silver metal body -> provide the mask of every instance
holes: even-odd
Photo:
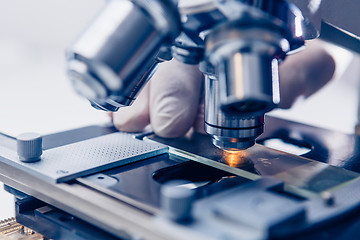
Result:
[[[215,145],[225,150],[236,150],[249,148],[255,144],[255,139],[263,133],[264,114],[276,107],[280,100],[279,93],[278,61],[283,59],[290,50],[296,49],[304,43],[306,30],[303,23],[304,19],[299,10],[293,6],[289,5],[282,1],[262,2],[254,2],[252,6],[242,5],[234,1],[229,1],[220,6],[220,10],[226,15],[227,22],[218,25],[208,34],[206,41],[205,62],[214,68],[213,72],[205,71],[206,75],[210,76],[206,78],[205,131],[211,135]],[[236,9],[235,15],[231,9]],[[273,9],[281,9],[280,12]]]
[[[249,148],[255,144],[255,138],[263,133],[264,116],[260,115],[255,117],[251,116],[245,116],[241,114],[228,114],[221,110],[221,104],[219,98],[220,85],[218,79],[213,76],[206,75],[205,82],[206,95],[205,108],[205,131],[212,136],[213,144],[222,149],[230,150],[243,149]]]
[[[135,150],[157,141],[169,146],[169,153],[155,156],[149,159],[143,154],[141,163],[134,163],[116,168],[110,165],[91,176],[79,176],[71,181],[58,183],[39,175],[37,169],[29,168],[25,169],[18,165],[8,164],[9,158],[3,154],[7,151],[0,151],[0,180],[6,184],[64,211],[122,239],[269,239],[269,236],[281,236],[324,223],[328,220],[336,219],[340,222],[344,221],[346,214],[360,208],[360,174],[302,157],[291,155],[258,145],[242,152],[230,154],[213,146],[209,136],[195,134],[190,137],[176,140],[162,139],[154,135],[148,135],[138,146],[126,142],[121,144]],[[225,178],[220,181],[218,192],[193,199],[193,193],[185,190],[180,192],[167,189],[167,183],[156,182],[154,176],[161,171],[172,176],[172,169],[196,162],[193,175],[199,176],[198,166],[204,165],[212,169],[225,171],[230,178]],[[89,149],[102,138],[110,145],[119,145],[118,135],[111,134],[89,139],[65,145],[70,148],[77,144]],[[95,151],[89,151],[89,156],[80,158],[77,164],[87,165],[90,158],[99,156]],[[261,176],[245,169],[241,162],[252,162]],[[147,200],[162,194],[164,198],[161,206],[155,205]],[[198,188],[195,195],[212,191],[217,183],[213,182],[202,190]],[[222,181],[231,181],[239,177],[246,182],[239,182],[235,185],[221,185]],[[155,164],[163,162],[165,157],[165,162],[174,161],[170,168]],[[329,135],[318,132],[311,129],[314,136],[323,137],[328,139]],[[61,164],[62,159],[57,159],[53,154],[49,161]],[[75,129],[70,135],[69,141],[74,141],[73,134],[80,135]],[[44,155],[62,147],[55,147],[44,151]],[[288,197],[288,194],[300,197],[302,201]],[[7,146],[1,146],[15,152],[15,147]],[[329,196],[333,198],[334,204],[329,204]],[[191,215],[192,221],[184,221],[188,216]],[[1,142],[14,141],[13,139],[6,139]],[[63,138],[63,134],[59,133],[56,137]],[[333,137],[338,135],[334,133],[327,133]],[[339,154],[338,149],[333,149],[335,154]],[[186,176],[187,171],[183,171],[182,176]],[[146,199],[138,197],[145,195]]]
[[[40,134],[36,133],[23,133],[17,137],[17,149],[18,159],[23,162],[35,162],[40,160],[41,159],[42,151],[42,137]]]
[[[161,47],[172,42],[173,38],[178,35],[179,28],[178,17],[167,1],[136,1],[116,0],[108,2],[92,24],[72,46],[68,54],[68,72],[76,90],[82,95],[89,99],[94,107],[105,110],[116,111],[119,107],[131,105],[138,93],[150,78],[159,60],[159,52]]]
[[[28,163],[20,160],[16,152],[4,147],[0,146],[1,156],[6,158],[6,163],[12,166],[15,166],[29,172],[33,172],[36,176],[51,182],[61,182],[68,181],[86,175],[101,171],[103,169],[120,166],[164,153],[168,152],[168,147],[164,145],[156,143],[145,143],[135,138],[129,134],[120,132],[99,137],[80,142],[67,145],[48,150],[43,153],[41,161]]]
[[[109,111],[116,111],[119,107],[131,105],[138,93],[151,76],[159,61],[168,60],[173,56],[186,63],[202,65],[201,69],[206,76],[205,131],[211,135],[215,145],[221,148],[231,150],[245,149],[254,145],[256,138],[263,132],[264,114],[276,107],[280,100],[279,96],[278,65],[288,53],[303,46],[305,40],[319,37],[321,26],[325,24],[327,30],[336,28],[330,27],[332,19],[338,20],[330,9],[334,1],[309,0],[305,1],[291,0],[270,0],[266,1],[250,0],[226,0],[178,1],[110,0],[92,24],[68,51],[68,71],[76,89],[79,93],[88,98],[94,107]],[[321,8],[326,5],[326,19],[327,23],[322,23]],[[346,27],[350,24],[339,24]],[[330,37],[324,34],[325,40]]]

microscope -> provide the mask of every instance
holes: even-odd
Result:
[[[190,1],[160,0],[148,1],[144,0],[126,1],[108,1],[104,8],[80,37],[67,51],[68,74],[77,92],[88,99],[93,107],[107,111],[116,111],[121,107],[129,106],[156,70],[158,63],[174,58],[188,64],[198,64],[205,77],[205,131],[211,136],[213,144],[224,150],[235,150],[246,149],[254,145],[256,138],[263,133],[264,123],[264,114],[275,108],[280,101],[278,65],[289,54],[303,48],[305,40],[319,37],[321,28],[323,38],[346,46],[359,52],[356,35],[360,32],[355,23],[350,23],[336,11],[338,3],[331,1],[309,0],[305,1],[265,0],[212,0]],[[354,3],[348,1],[344,4],[349,10]],[[340,30],[332,24],[346,30]]]
[[[283,0],[213,0],[191,1],[156,0],[152,1],[140,0],[131,1],[123,0],[109,1],[93,22],[67,52],[68,74],[77,92],[88,99],[93,107],[107,111],[114,111],[132,104],[143,87],[151,77],[160,62],[169,60],[173,57],[182,62],[189,64],[198,64],[205,77],[205,131],[211,136],[213,144],[224,150],[237,150],[246,149],[254,145],[256,138],[263,133],[264,123],[264,114],[275,108],[280,101],[279,86],[278,65],[290,53],[302,48],[305,40],[319,37],[320,22],[313,21],[320,9],[320,2],[306,5],[308,15],[303,15],[301,10],[294,4]]]
[[[187,64],[198,65],[205,77],[205,130],[209,135],[198,134],[174,139],[164,139],[153,133],[123,133],[106,124],[84,127],[43,136],[27,135],[16,138],[0,133],[0,181],[5,184],[5,189],[16,197],[16,220],[0,222],[0,234],[25,230],[26,235],[31,229],[45,236],[31,239],[212,239],[216,240],[233,239],[329,239],[349,239],[359,235],[360,211],[360,137],[267,116],[267,126],[264,132],[264,114],[276,107],[280,100],[278,66],[288,55],[301,50],[306,40],[319,37],[339,44],[356,52],[360,52],[358,14],[360,1],[310,0],[182,0],[109,0],[93,22],[67,51],[68,73],[77,92],[88,99],[93,107],[106,111],[114,111],[132,104],[161,62],[175,58]],[[271,138],[287,139],[296,145],[307,147],[310,151],[300,155],[279,151],[258,143]]]

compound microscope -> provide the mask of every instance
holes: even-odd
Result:
[[[306,40],[320,37],[360,53],[360,26],[356,21],[360,4],[355,1],[310,0],[298,1],[272,0],[212,0],[190,1],[154,0],[109,0],[92,23],[67,51],[68,74],[77,92],[88,99],[95,108],[108,111],[114,111],[132,104],[139,92],[151,77],[160,62],[175,58],[187,64],[198,64],[205,77],[205,135],[195,133],[174,139],[164,139],[149,131],[135,134],[119,132],[112,126],[92,126],[44,136],[27,133],[16,138],[1,134],[0,149],[0,180],[5,183],[5,189],[16,196],[16,223],[0,222],[0,233],[9,239],[11,234],[20,234],[20,230],[30,239],[301,239],[352,239],[360,234],[360,194],[359,137],[274,118],[267,117],[264,131],[264,115],[279,103],[278,64],[289,54],[301,50]],[[308,153],[298,156],[268,148],[262,144],[270,138],[278,138],[291,144],[310,149]],[[331,143],[327,139],[342,139]],[[342,8],[349,12],[338,12]]]

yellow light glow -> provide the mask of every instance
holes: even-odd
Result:
[[[224,155],[223,156],[225,163],[232,167],[239,167],[245,165],[247,162],[247,158],[246,160],[247,155],[246,151],[224,151]]]

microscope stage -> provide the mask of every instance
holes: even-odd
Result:
[[[103,170],[142,160],[157,155],[168,152],[168,147],[159,143],[149,142],[144,142],[137,139],[132,135],[118,132],[102,136],[50,149],[44,151],[40,161],[29,163],[21,162],[16,152],[5,147],[0,147],[0,154],[1,160],[8,164],[16,167],[30,173],[47,181],[60,182],[68,181],[76,178]]]
[[[117,238],[141,236],[147,239],[224,239],[219,236],[226,236],[230,239],[244,239],[293,238],[298,233],[311,235],[320,240],[323,233],[338,234],[356,224],[360,207],[360,182],[358,166],[357,137],[269,117],[267,121],[267,130],[258,143],[274,138],[310,148],[310,152],[302,156],[293,155],[272,149],[259,144],[244,151],[234,152],[225,152],[212,145],[210,137],[195,133],[176,139],[165,139],[152,134],[136,135],[117,132],[111,127],[97,126],[73,130],[43,137],[44,151],[41,161],[34,163],[18,162],[12,139],[5,140],[1,139],[0,178],[7,186],[7,190],[17,196],[17,216],[21,224],[28,225],[37,232],[44,233],[38,220],[78,238],[85,229],[86,240],[109,234]],[[166,208],[163,202],[175,203],[164,195],[164,189],[178,179],[182,181],[176,187],[186,188],[195,194],[192,199],[178,201],[175,208]],[[172,220],[168,212],[177,211],[191,201],[191,221],[184,222]],[[68,222],[63,222],[55,217],[60,215],[77,222],[85,228],[77,229]],[[346,217],[346,223],[331,227],[327,223],[338,223]],[[342,139],[341,145],[335,146],[330,139]],[[55,174],[57,170],[65,170],[69,173]],[[90,226],[98,235],[86,231]],[[57,238],[46,231],[45,237]]]

